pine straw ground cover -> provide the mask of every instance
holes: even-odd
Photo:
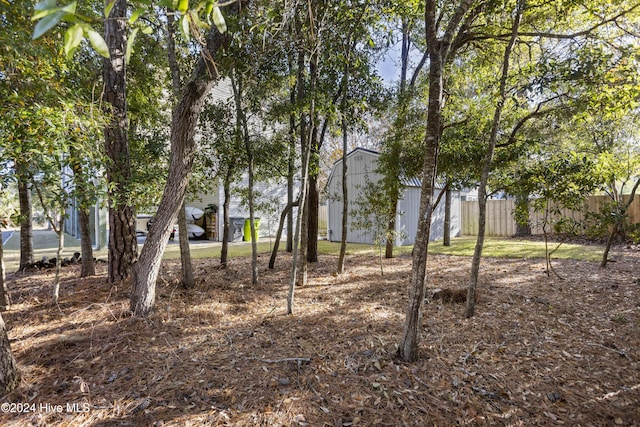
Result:
[[[461,316],[463,305],[433,300],[426,304],[421,358],[415,363],[403,363],[394,358],[404,318],[411,261],[406,255],[386,262],[382,278],[374,257],[349,257],[347,274],[334,276],[336,258],[327,256],[309,268],[309,285],[296,290],[296,314],[286,317],[284,310],[291,259],[281,255],[275,271],[266,270],[267,257],[261,257],[260,286],[250,286],[249,259],[235,259],[227,271],[218,269],[216,260],[195,261],[197,287],[189,292],[178,287],[178,261],[165,262],[158,285],[157,309],[149,319],[133,319],[128,313],[127,285],[111,288],[105,284],[104,264],[97,278],[79,279],[76,267],[65,269],[59,310],[48,303],[53,271],[11,278],[14,306],[5,316],[13,349],[23,374],[22,386],[1,400],[6,403],[28,403],[26,413],[0,413],[0,425],[121,426],[282,426],[569,425],[573,426],[640,425],[640,251],[626,251],[604,271],[595,263],[567,260],[554,263],[563,280],[546,277],[543,260],[484,259],[477,315],[469,321]],[[429,257],[430,287],[461,289],[466,285],[471,259],[448,256]]]

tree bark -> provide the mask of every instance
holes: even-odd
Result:
[[[2,236],[0,234],[0,311],[6,311],[10,308],[11,304],[11,299],[6,280],[5,271],[4,255],[3,242]]]
[[[171,138],[171,152],[169,172],[164,192],[158,207],[158,212],[134,270],[132,289],[130,299],[130,309],[135,316],[147,316],[155,304],[155,290],[162,257],[167,244],[169,235],[177,217],[178,210],[182,206],[194,158],[195,146],[194,138],[197,124],[206,96],[220,75],[212,61],[228,38],[220,33],[214,25],[207,36],[207,42],[190,78],[183,89],[181,98],[176,108],[172,119]],[[229,8],[229,13],[238,13],[238,3]]]
[[[308,214],[307,218],[308,224],[307,261],[313,263],[318,262],[318,231],[319,225],[318,221],[319,215],[319,200],[318,179],[317,175],[311,174],[309,178],[308,210]],[[312,153],[312,158],[316,158],[318,157]],[[314,165],[312,169],[320,166]]]
[[[467,301],[464,315],[467,318],[473,317],[475,311],[476,291],[478,282],[479,270],[485,236],[486,226],[487,184],[491,169],[495,147],[503,109],[507,94],[506,91],[507,81],[509,73],[511,52],[515,44],[524,6],[524,0],[519,0],[516,7],[516,11],[512,28],[511,37],[504,51],[500,81],[498,98],[494,112],[493,121],[486,154],[483,165],[478,193],[479,216],[477,240],[473,255],[469,284],[467,294]]]
[[[443,35],[438,37],[437,1],[433,0],[427,0],[425,4],[425,17],[426,41],[429,63],[428,109],[425,140],[425,152],[422,170],[422,183],[418,227],[414,246],[411,279],[409,287],[409,301],[403,330],[402,339],[398,349],[398,356],[405,361],[414,361],[417,355],[422,319],[422,307],[425,293],[426,265],[433,204],[433,192],[436,175],[437,156],[441,134],[441,119],[443,103],[444,79],[444,67],[450,54],[454,34],[472,4],[473,0],[463,0],[456,6]]]
[[[281,215],[277,232],[268,267],[269,269],[273,269],[275,265],[281,237],[284,226],[285,220],[289,222],[293,208],[299,206],[298,201],[293,201],[295,202],[288,203],[282,212]]]
[[[306,262],[304,250],[299,252],[300,245],[304,248],[304,241],[301,241],[306,230],[303,227],[304,220],[303,220],[306,203],[306,199],[308,188],[308,175],[310,151],[308,129],[311,125],[308,120],[304,111],[300,111],[299,132],[302,162],[301,169],[301,183],[298,200],[299,204],[296,221],[293,241],[292,262],[292,270],[289,289],[287,296],[287,314],[293,314],[295,290],[297,284],[298,268],[298,261],[301,259]],[[297,84],[297,95],[296,102],[298,107],[302,106],[306,97],[305,82],[305,52],[300,48],[298,52]],[[298,37],[302,29],[297,28]]]
[[[230,188],[231,184],[231,169],[228,169],[225,177],[223,183],[224,200],[223,201],[223,229],[220,264],[221,264],[222,268],[227,268],[228,262],[228,244],[231,231],[230,217],[229,217],[231,194]]]
[[[86,277],[96,275],[95,265],[91,240],[89,218],[89,209],[79,206],[78,208],[81,239],[81,268],[80,277]]]
[[[20,258],[19,271],[25,270],[28,266],[34,262],[33,243],[32,209],[31,192],[28,182],[22,179],[20,175],[18,177],[18,184],[20,219]]]
[[[110,121],[105,128],[105,145],[108,158],[107,167],[109,218],[108,269],[108,281],[113,284],[130,276],[137,254],[136,218],[134,210],[128,195],[131,178],[130,156],[127,133],[126,74],[125,58],[127,41],[127,0],[115,0],[109,18],[105,22],[105,39],[111,56],[103,60],[103,76],[104,84],[103,99]]]
[[[190,289],[194,287],[195,283],[190,253],[189,239],[187,226],[185,205],[184,202],[178,212],[178,236],[180,249],[181,259],[182,284],[185,288]]]
[[[337,274],[343,274],[345,270],[345,262],[347,242],[348,210],[349,204],[347,182],[347,171],[348,129],[346,118],[343,115],[342,120],[343,145],[342,162],[342,200],[343,204],[341,224],[341,242],[337,270]],[[346,89],[343,92],[343,113],[346,109]],[[348,79],[348,67],[347,65],[344,80]],[[346,82],[343,84],[346,86]]]
[[[242,139],[247,156],[248,172],[248,205],[249,211],[250,235],[244,237],[251,240],[252,254],[251,266],[252,278],[252,285],[258,285],[258,273],[257,260],[258,256],[255,225],[254,198],[254,154],[250,139],[246,115],[242,103],[242,98],[244,94],[243,80],[243,76],[232,72],[231,75],[232,88],[236,107],[236,127],[237,137]]]
[[[179,240],[181,259],[182,283],[185,288],[189,289],[195,286],[192,263],[190,253],[189,238],[187,228],[185,204],[184,203],[178,213]],[[172,114],[175,114],[175,105],[180,95],[181,81],[180,71],[175,47],[174,26],[174,15],[170,13],[166,13],[167,24],[166,27],[167,49],[168,62],[171,73],[172,88],[173,96],[173,109]]]
[[[452,196],[452,192],[448,183],[443,190],[445,193],[445,215],[444,219],[443,242],[443,246],[451,246],[451,214]]]
[[[418,225],[418,229],[414,245],[411,281],[409,288],[409,303],[406,315],[401,343],[398,350],[400,358],[405,361],[411,361],[416,360],[422,322],[422,308],[425,292],[426,270],[427,255],[433,205],[433,193],[436,171],[437,155],[440,137],[440,128],[442,104],[444,59],[439,49],[430,53],[429,84],[429,99],[426,136],[425,141],[425,154],[422,171],[422,183]]]
[[[290,94],[290,103],[292,111],[291,110],[289,121],[289,154],[287,180],[287,206],[294,204],[294,185],[295,173],[296,151],[296,120],[295,111],[296,97],[295,88],[292,88]],[[286,252],[293,252],[293,245],[294,221],[293,210],[290,210],[287,216],[287,231]],[[289,69],[292,69],[291,64]]]
[[[11,392],[20,384],[21,376],[14,357],[11,351],[9,339],[8,337],[5,322],[0,314],[0,395],[5,395]]]

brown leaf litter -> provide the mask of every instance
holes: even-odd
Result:
[[[2,399],[1,426],[395,426],[504,425],[639,426],[640,422],[640,252],[626,250],[604,271],[595,262],[553,261],[563,280],[545,275],[544,260],[484,259],[475,318],[463,319],[463,305],[452,300],[432,299],[425,305],[423,338],[417,363],[402,363],[395,357],[405,314],[412,259],[406,256],[384,261],[384,277],[373,257],[349,256],[346,275],[334,275],[337,258],[325,256],[309,267],[309,285],[296,289],[295,315],[284,315],[291,259],[282,254],[274,271],[266,269],[267,256],[260,257],[260,285],[250,286],[250,259],[234,259],[227,270],[219,269],[217,259],[194,261],[197,288],[186,291],[179,286],[179,261],[164,262],[159,281],[156,311],[147,319],[132,318],[128,312],[128,286],[107,286],[105,266],[100,264],[98,277],[80,279],[78,267],[64,269],[59,309],[49,303],[53,271],[10,278],[14,307],[4,316],[23,377],[21,387]],[[443,256],[429,257],[429,287],[459,291],[466,287],[470,266],[470,258]]]

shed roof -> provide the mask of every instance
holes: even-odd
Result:
[[[413,177],[408,177],[404,175],[399,178],[401,183],[406,187],[421,187],[422,185],[421,180],[417,178]],[[374,156],[378,157],[380,156],[380,152],[362,147],[357,147],[346,155],[347,159],[358,152],[362,152],[374,155]],[[340,158],[334,162],[333,166],[327,181],[327,187],[332,180],[335,169],[337,165],[341,163],[344,159]]]

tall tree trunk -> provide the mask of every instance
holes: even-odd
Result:
[[[180,249],[181,259],[182,284],[185,288],[190,289],[194,287],[195,283],[190,253],[189,239],[187,226],[185,205],[184,202],[178,212],[178,236]]]
[[[246,115],[242,103],[242,98],[244,95],[243,76],[232,72],[231,75],[231,81],[236,109],[236,130],[238,138],[242,138],[247,156],[248,170],[248,198],[250,234],[244,238],[251,240],[252,252],[252,260],[251,264],[252,278],[252,285],[258,285],[258,273],[257,260],[258,256],[257,245],[257,238],[254,219],[255,219],[254,204],[254,154],[250,139]]]
[[[289,290],[287,297],[287,314],[293,314],[295,289],[297,282],[298,265],[297,264],[299,259],[305,261],[304,253],[298,253],[299,246],[302,246],[301,237],[304,230],[303,224],[304,220],[306,200],[306,195],[308,191],[308,174],[310,150],[307,144],[303,144],[302,155],[303,153],[302,166],[302,179],[299,197],[299,206],[298,210],[295,230],[294,234],[293,247],[292,272]],[[302,284],[306,284],[303,280]]]
[[[178,213],[179,240],[181,259],[182,283],[185,288],[193,288],[195,284],[190,253],[189,238],[187,228],[185,204],[184,203]],[[175,114],[175,106],[180,95],[181,85],[181,80],[180,71],[175,48],[174,23],[174,15],[171,13],[166,13],[167,24],[166,27],[167,51],[168,61],[171,75],[173,98],[173,109],[172,114]]]
[[[53,303],[57,305],[59,301],[60,279],[61,266],[62,258],[62,253],[64,246],[64,227],[65,219],[64,212],[61,212],[60,216],[60,220],[57,226],[53,227],[57,235],[58,246],[57,247],[56,258],[55,275],[53,287],[52,296]],[[52,223],[54,220],[52,218]]]
[[[32,209],[31,194],[30,187],[27,180],[23,180],[19,174],[18,179],[19,206],[20,216],[20,261],[19,270],[21,271],[27,268],[28,264],[33,264],[34,260],[33,243]]]
[[[11,392],[20,384],[21,376],[14,357],[11,351],[10,344],[5,323],[1,315],[0,316],[0,395],[5,395]]]
[[[76,195],[76,208],[78,212],[80,233],[81,255],[81,268],[80,277],[86,277],[95,275],[95,264],[93,254],[93,249],[91,240],[90,223],[90,204],[96,200],[91,196],[93,183],[84,171],[81,159],[81,153],[74,147],[70,147],[69,155],[70,164],[73,174],[73,179]]]
[[[231,183],[231,175],[232,177],[231,169],[228,169],[223,182],[223,191],[224,195],[223,204],[223,229],[220,264],[221,264],[222,268],[227,268],[228,262],[228,250],[230,237],[230,233],[234,233],[231,229],[230,218],[229,214],[230,210],[231,193],[230,189]]]
[[[92,243],[91,240],[89,213],[89,209],[79,206],[78,208],[81,239],[81,268],[80,277],[86,277],[96,275]]]
[[[418,227],[414,246],[411,279],[409,290],[409,303],[404,324],[402,340],[398,350],[400,358],[405,361],[413,361],[417,356],[418,347],[422,322],[422,307],[425,293],[426,267],[428,247],[433,207],[433,193],[436,174],[437,155],[440,137],[440,128],[442,104],[443,82],[443,67],[445,62],[441,52],[437,50],[430,54],[429,85],[429,99],[426,136],[425,141],[425,155],[422,170],[422,183]]]
[[[350,76],[350,61],[352,49],[351,36],[347,44],[347,51],[344,74],[342,78],[342,96],[340,109],[342,115],[341,119],[342,137],[342,174],[341,178],[342,182],[342,199],[343,205],[341,223],[341,242],[337,270],[337,274],[343,274],[345,270],[345,262],[347,242],[348,212],[349,205],[347,181],[347,173],[348,131],[347,112],[348,88]]]
[[[408,101],[406,87],[408,73],[409,57],[409,52],[411,43],[410,36],[410,24],[407,18],[403,18],[402,26],[401,65],[400,84],[398,98],[400,106],[396,120],[396,124],[404,123]],[[389,198],[389,217],[387,229],[387,236],[395,236],[396,228],[397,209],[400,196],[400,191],[399,184],[401,176],[388,177],[393,181],[392,188],[393,190]],[[401,153],[400,141],[397,140],[392,143],[390,159],[391,163],[399,164]],[[394,257],[394,238],[387,238],[385,245],[385,258],[390,259]]]
[[[137,255],[136,216],[128,194],[131,178],[130,156],[127,133],[126,76],[125,56],[127,41],[127,0],[115,0],[109,18],[105,22],[105,39],[111,56],[103,60],[103,77],[104,85],[103,98],[110,121],[105,128],[105,145],[108,158],[107,168],[109,211],[108,279],[110,284],[127,278],[130,274]]]
[[[311,208],[309,204],[309,196],[311,181],[311,158],[315,150],[318,146],[318,140],[317,113],[315,107],[315,99],[317,86],[319,54],[317,49],[310,57],[309,66],[309,93],[311,97],[309,104],[308,121],[307,127],[304,128],[305,134],[302,143],[307,147],[302,147],[301,152],[307,151],[308,160],[306,164],[307,170],[304,172],[306,176],[305,193],[305,203],[301,203],[301,209],[302,213],[300,227],[301,225],[300,234],[300,275],[299,284],[302,286],[306,285],[308,278],[308,264],[310,244],[312,248],[311,238],[309,232],[309,219],[311,215]],[[315,245],[317,249],[317,232]],[[317,209],[315,213],[317,216]]]
[[[295,113],[293,109],[296,103],[295,90],[292,88],[290,95],[290,103],[292,110],[290,114],[289,127],[289,155],[288,162],[287,185],[287,206],[294,204],[294,187],[295,173],[296,151],[296,124]],[[290,210],[287,216],[287,231],[286,252],[293,252],[293,245],[294,221],[293,210]]]
[[[310,125],[304,111],[300,111],[299,130],[302,163],[301,168],[301,185],[299,191],[298,201],[299,205],[297,214],[293,240],[292,255],[292,270],[289,289],[287,297],[287,314],[293,314],[295,290],[297,284],[298,268],[298,262],[300,258],[305,261],[305,254],[299,252],[299,246],[304,247],[304,243],[301,238],[306,230],[303,229],[303,218],[305,209],[308,183],[308,174],[310,151],[308,129]],[[299,107],[303,105],[307,93],[305,89],[305,53],[301,48],[298,52],[297,69],[297,79],[296,84],[297,92],[296,105]],[[302,32],[299,27],[297,29],[298,34]]]
[[[449,183],[444,187],[446,188],[441,191],[445,191],[445,215],[444,219],[443,242],[443,246],[451,246],[451,214],[452,196],[452,192]]]
[[[425,291],[426,267],[431,220],[433,208],[433,192],[436,175],[437,158],[441,133],[441,117],[443,104],[444,78],[444,67],[450,54],[452,44],[455,33],[474,0],[461,0],[457,5],[446,26],[446,30],[439,39],[437,11],[438,2],[434,0],[425,0],[425,39],[429,62],[428,115],[427,116],[424,159],[422,170],[422,183],[418,225],[414,247],[411,280],[409,287],[409,300],[401,342],[398,349],[399,357],[405,361],[414,361],[417,355],[422,319],[422,309]]]
[[[0,234],[0,311],[6,311],[10,308],[11,304],[11,299],[6,280],[5,269],[4,257],[3,240]]]
[[[481,258],[485,236],[486,224],[487,184],[493,159],[502,112],[507,95],[506,91],[510,65],[510,56],[516,41],[518,30],[524,7],[524,0],[518,0],[512,30],[511,37],[504,51],[498,97],[496,107],[494,112],[493,121],[486,154],[483,165],[478,193],[479,216],[477,240],[472,261],[465,313],[465,317],[469,318],[474,315],[475,307],[476,294]]]
[[[286,221],[291,217],[291,213],[294,207],[298,207],[298,203],[299,202],[295,201],[287,204],[281,214],[278,228],[276,234],[276,236],[269,263],[268,268],[273,269],[275,265],[276,260],[283,229]]]
[[[348,130],[347,121],[344,115],[342,119],[343,147],[342,160],[342,199],[343,205],[341,223],[341,242],[337,270],[337,274],[343,274],[345,270],[344,266],[345,262],[347,242],[348,212],[349,202],[348,198],[347,177],[347,170]],[[346,90],[343,93],[343,112],[345,111],[346,97]]]
[[[171,133],[171,153],[168,177],[163,195],[158,207],[158,212],[134,270],[132,289],[130,297],[130,309],[135,316],[147,316],[155,304],[155,290],[162,257],[167,244],[169,235],[177,217],[178,210],[182,205],[194,159],[195,145],[194,137],[197,123],[206,97],[219,75],[216,67],[211,60],[216,57],[219,50],[228,38],[221,34],[213,25],[207,36],[207,42],[190,78],[183,89],[181,98],[173,114]],[[228,13],[238,13],[239,4],[235,3],[228,9]]]
[[[318,252],[319,204],[318,175],[311,174],[309,178],[308,210],[307,220],[308,226],[307,261],[313,263],[318,262]],[[318,165],[312,165],[312,170],[320,166]],[[312,158],[317,158],[317,155],[312,154]]]

